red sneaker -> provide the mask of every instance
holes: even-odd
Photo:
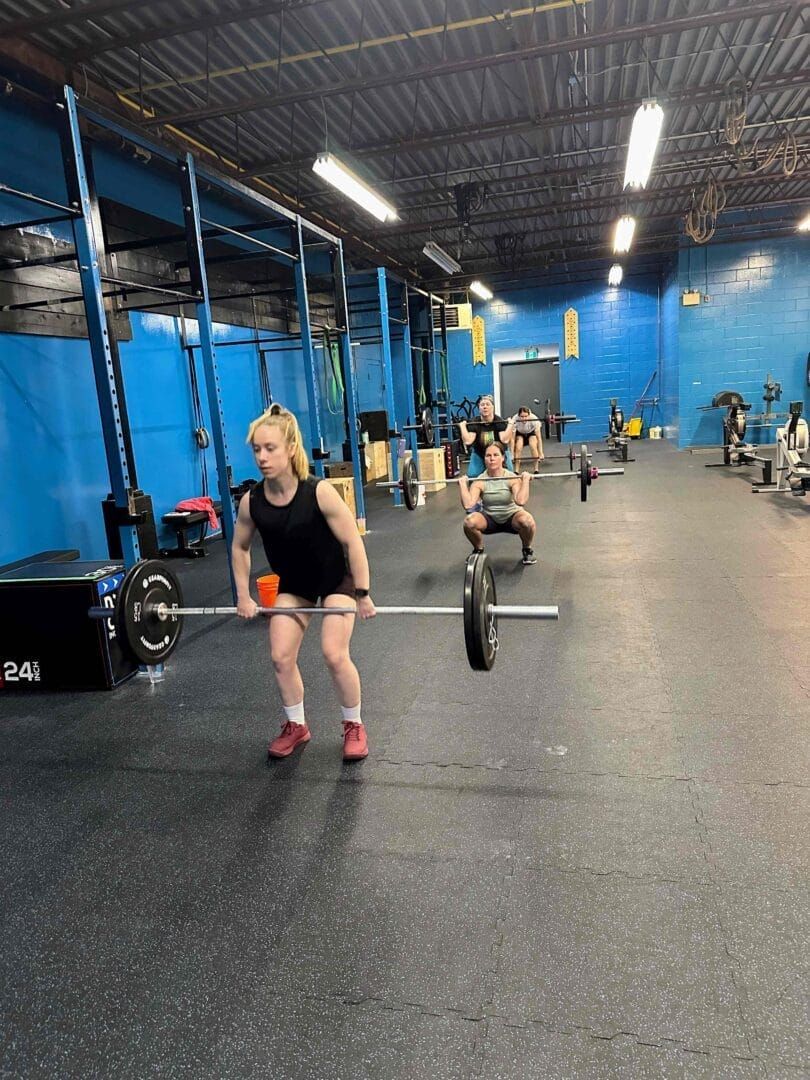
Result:
[[[365,728],[362,723],[352,722],[343,722],[344,735],[343,760],[359,760],[367,757],[369,752]]]
[[[311,734],[307,725],[287,721],[279,734],[270,744],[268,748],[268,758],[284,758],[290,755],[297,745],[304,744],[310,740]]]

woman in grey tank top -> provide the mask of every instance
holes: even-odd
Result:
[[[536,530],[535,518],[524,508],[529,496],[531,477],[527,471],[518,476],[504,469],[504,448],[495,441],[485,450],[485,472],[471,481],[462,475],[458,483],[462,504],[468,513],[463,525],[465,534],[476,551],[483,551],[483,534],[488,533],[507,532],[520,535],[522,543],[522,559],[524,566],[537,562],[532,546]]]

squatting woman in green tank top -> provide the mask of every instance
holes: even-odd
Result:
[[[467,513],[464,523],[464,533],[476,551],[483,551],[483,535],[501,532],[517,534],[521,537],[523,565],[529,565],[537,562],[532,547],[536,530],[535,518],[524,508],[529,496],[531,477],[528,472],[517,475],[504,469],[504,446],[494,441],[485,451],[485,472],[470,481],[463,475],[459,481],[461,501]]]

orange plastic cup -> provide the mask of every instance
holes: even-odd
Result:
[[[278,592],[280,579],[278,575],[270,574],[257,578],[257,587],[260,607],[274,607]]]

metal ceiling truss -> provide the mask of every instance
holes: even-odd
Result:
[[[615,256],[606,254],[607,245],[603,240],[584,245],[577,245],[576,250],[563,258],[557,244],[539,245],[525,251],[523,261],[514,268],[522,271],[539,269],[559,272],[561,267],[570,263],[590,262],[600,269],[617,260]],[[732,242],[736,239],[745,239],[785,236],[795,236],[795,227],[791,221],[779,219],[771,222],[756,221],[743,223],[735,222],[719,225],[715,242]],[[636,266],[637,259],[659,256],[662,262],[673,257],[679,244],[687,243],[676,228],[635,239],[633,246],[632,266]],[[465,266],[484,268],[491,267],[492,259],[488,256],[479,256],[466,259]],[[437,289],[447,288],[447,276],[424,281],[426,287]],[[471,270],[460,279],[453,278],[452,289],[464,288],[460,281],[473,280],[480,270]],[[498,284],[504,272],[495,269],[491,273],[491,284]],[[734,210],[757,209],[756,203],[749,206],[741,205],[730,208]]]
[[[552,111],[540,116],[527,116],[466,125],[407,139],[398,139],[346,149],[356,159],[369,159],[397,154],[434,150],[451,145],[462,145],[506,136],[519,135],[579,124],[629,117],[639,105],[639,96],[608,104]],[[661,104],[687,107],[721,100],[727,89],[727,82],[706,87],[696,87],[659,96]],[[775,76],[760,81],[757,96],[806,88],[810,83],[810,68]],[[248,166],[244,176],[250,178],[268,174],[278,175],[312,167],[312,153],[293,160],[268,160]]]
[[[276,94],[267,94],[199,108],[157,115],[144,122],[149,125],[198,123],[205,120],[245,113],[261,109],[275,109],[282,106],[389,86],[398,86],[423,79],[433,79],[550,56],[619,44],[641,38],[648,39],[683,33],[700,28],[781,15],[797,6],[802,0],[750,3],[738,7],[681,18],[617,28],[555,41],[546,41],[501,52],[430,64],[404,71],[394,71],[375,76],[345,80],[339,83]]]
[[[166,23],[157,28],[113,36],[69,53],[69,60],[74,63],[84,63],[102,54],[124,48],[132,48],[197,31],[207,31],[238,22],[243,23],[253,19],[281,15],[290,10],[299,10],[324,4],[329,0],[274,0],[270,2],[242,6],[236,9],[170,23]]]
[[[634,207],[667,199],[672,200],[689,196],[697,185],[690,183],[634,193],[631,197],[622,199],[613,194],[587,199],[570,199],[560,203],[534,206],[523,206],[480,214],[472,220],[472,224],[479,227],[518,218],[530,219],[586,212],[591,210],[612,209],[618,214],[623,205],[628,213],[632,211]],[[777,174],[743,175],[723,180],[723,186],[727,188],[765,185],[772,187],[780,183],[792,183],[810,180],[810,170],[795,173],[788,178]],[[458,228],[458,221],[454,217],[393,226],[385,231],[385,237],[392,239],[405,235],[452,231]],[[682,216],[686,208],[678,205],[672,207],[669,216]],[[574,227],[581,227],[588,223],[580,222]]]

